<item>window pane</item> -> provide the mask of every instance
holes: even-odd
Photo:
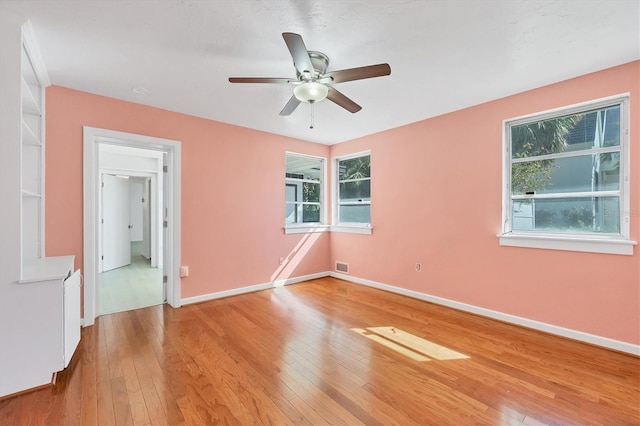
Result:
[[[346,160],[339,161],[338,168],[339,180],[370,178],[370,154],[365,156]]]
[[[285,205],[285,213],[286,223],[296,223],[298,220],[296,205],[289,203],[297,201],[297,185],[289,184],[285,184],[285,199],[287,203]]]
[[[537,193],[586,192],[593,191],[620,190],[619,179],[620,156],[619,152],[594,155],[588,155],[573,157],[517,163],[512,165],[512,194]]]
[[[304,182],[302,186],[302,201],[307,202],[320,202],[320,183],[316,184],[312,183]]]
[[[363,181],[358,181],[342,183],[339,184],[339,190],[340,202],[345,202],[370,201],[370,180],[361,180]]]
[[[286,177],[290,178],[312,180],[321,181],[322,159],[310,158],[293,155],[286,155]]]
[[[297,212],[296,205],[294,204],[286,204],[285,209],[286,207],[286,212],[285,216],[286,220],[286,223],[296,223],[297,221]]]
[[[579,233],[620,233],[619,220],[619,197],[591,197],[584,198],[545,199],[531,200],[513,200],[513,206],[512,217],[513,229],[521,231],[537,231]]]
[[[295,204],[286,204],[286,223],[301,223],[320,222],[320,213],[321,209],[320,205],[306,205],[297,203]]]
[[[321,221],[322,201],[322,181],[325,173],[324,164],[325,159],[309,157],[303,155],[291,154],[286,154],[286,160],[285,183],[285,219],[287,224],[298,223],[317,223]],[[312,205],[302,203],[314,203]]]
[[[370,223],[370,205],[366,204],[364,205],[341,205],[339,208],[340,222],[357,223]]]
[[[302,205],[302,214],[303,218],[302,222],[308,223],[311,222],[320,222],[320,206],[316,205]]]
[[[543,120],[537,122],[511,126],[511,132],[512,158],[521,158],[565,152],[604,147],[620,146],[620,105],[614,106],[582,113]]]

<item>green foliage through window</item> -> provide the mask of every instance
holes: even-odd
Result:
[[[619,211],[621,180],[620,170],[621,146],[621,103],[600,108],[510,125],[508,131],[510,146],[510,162],[511,230],[520,230],[583,233],[620,233],[619,215],[605,215],[605,211]]]

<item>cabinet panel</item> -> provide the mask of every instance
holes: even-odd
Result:
[[[80,270],[76,270],[73,275],[66,279],[64,283],[64,369],[68,366],[71,359],[79,343],[81,335],[80,291],[81,283]]]

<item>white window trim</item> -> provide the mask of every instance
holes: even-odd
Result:
[[[555,234],[525,235],[511,232],[509,233],[498,234],[501,246],[521,247],[584,252],[626,255],[633,255],[633,246],[638,244],[636,241],[617,239],[595,238],[588,238],[577,236],[563,236]]]
[[[330,227],[330,232],[337,232],[359,234],[371,235],[373,227],[370,223],[344,222],[339,222],[339,194],[338,189],[339,185],[338,172],[338,162],[341,161],[368,155],[371,156],[371,150],[367,150],[332,158],[332,175],[334,183],[332,185],[332,224]]]
[[[285,166],[287,155],[318,160],[322,160],[322,167],[321,194],[320,198],[321,214],[320,218],[322,222],[304,223],[285,223],[283,229],[285,234],[298,234],[305,233],[326,232],[330,230],[330,227],[327,223],[327,209],[326,196],[327,192],[326,188],[327,176],[327,159],[324,157],[298,153],[297,152],[285,151]],[[285,174],[286,172],[286,165],[285,167]],[[285,183],[287,179],[285,176]]]
[[[338,232],[347,233],[360,234],[371,235],[373,229],[370,223],[366,224],[354,223],[343,223],[341,224],[333,225],[332,224],[330,228],[331,232]]]
[[[574,251],[626,255],[633,255],[633,246],[637,245],[636,241],[630,240],[629,234],[630,216],[630,182],[629,123],[630,118],[629,101],[629,92],[613,96],[509,119],[503,121],[502,126],[503,151],[502,178],[503,197],[502,217],[503,231],[497,235],[502,246]],[[620,195],[620,235],[610,236],[553,233],[512,231],[511,226],[511,192],[509,187],[511,174],[510,150],[508,134],[509,124],[518,121],[527,121],[532,118],[539,120],[586,110],[603,107],[618,103],[622,104],[621,118],[622,134],[620,143],[621,161],[624,167]]]
[[[317,224],[288,224],[283,228],[285,234],[292,234],[313,233],[329,232],[331,229],[330,225],[315,223]]]

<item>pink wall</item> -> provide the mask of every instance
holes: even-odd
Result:
[[[501,196],[502,120],[626,92],[631,92],[631,238],[640,240],[640,155],[639,136],[640,61],[621,66],[344,143],[332,146],[331,157],[370,149],[372,166],[372,235],[331,234],[331,264],[337,260],[350,263],[351,275],[514,315],[635,344],[640,344],[640,247],[635,247],[633,256],[610,255],[507,247],[500,246],[496,235],[501,229]],[[416,262],[422,263],[422,272],[415,272]]]
[[[287,257],[305,235],[284,235],[284,185],[285,151],[290,151],[328,157],[329,147],[113,99],[53,86],[47,89],[46,172],[46,255],[76,254],[76,268],[83,265],[82,125],[182,141],[182,264],[190,266],[190,277],[182,279],[182,298],[269,282],[273,279],[301,276],[328,270],[329,235],[325,234],[307,245],[309,249],[305,256],[296,256],[296,263],[277,276],[280,257]]]
[[[626,342],[640,345],[640,255],[624,256],[500,247],[496,235],[500,230],[502,123],[504,119],[626,92],[631,92],[632,127],[631,152],[631,233],[634,240],[640,239],[640,168],[638,128],[640,61],[329,147],[58,87],[47,88],[46,215],[47,255],[76,254],[76,267],[82,266],[82,125],[182,140],[182,264],[190,266],[190,277],[182,280],[182,298],[195,296],[329,270],[336,260],[349,262],[354,276]],[[283,235],[284,199],[284,152],[289,151],[332,157],[368,149],[372,151],[372,235],[343,234]],[[278,257],[286,257],[296,248],[295,264],[279,273]],[[413,269],[416,262],[422,263],[422,273]]]

